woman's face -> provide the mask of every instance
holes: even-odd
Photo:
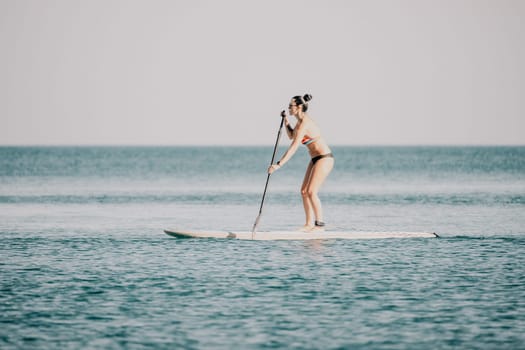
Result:
[[[297,115],[299,111],[299,106],[295,103],[296,102],[292,99],[289,105],[289,111],[290,115],[296,116]]]

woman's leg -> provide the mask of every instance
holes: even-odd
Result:
[[[303,203],[305,214],[305,222],[304,229],[311,228],[314,226],[314,215],[313,206],[307,193],[307,189],[309,185],[311,178],[312,174],[313,166],[312,162],[310,161],[307,168],[301,188],[301,192]]]
[[[333,168],[334,164],[334,158],[329,157],[318,160],[312,168],[311,175],[309,179],[308,183],[305,189],[306,195],[315,215],[315,220],[319,221],[323,221],[323,215],[322,206],[318,194],[320,188],[329,174]]]

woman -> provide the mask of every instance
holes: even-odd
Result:
[[[294,154],[301,143],[307,147],[311,158],[306,171],[301,189],[302,198],[306,217],[305,225],[301,229],[302,231],[323,230],[325,225],[323,218],[323,213],[321,204],[318,194],[319,189],[333,168],[334,164],[334,158],[329,147],[321,136],[319,128],[314,122],[306,113],[308,106],[308,102],[312,99],[311,95],[307,94],[302,97],[298,96],[293,97],[289,106],[289,114],[294,116],[298,121],[293,129],[286,116],[284,116],[287,133],[292,142],[288,149],[277,163],[270,166],[267,172],[270,174],[283,166]]]

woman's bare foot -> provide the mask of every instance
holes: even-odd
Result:
[[[323,232],[325,231],[325,227],[321,226],[314,226],[307,232]]]
[[[298,231],[303,232],[309,232],[313,229],[314,229],[315,226],[311,225],[306,225],[305,223],[305,225],[298,229]]]
[[[325,223],[321,221],[317,221],[316,219],[315,224],[315,226],[309,231],[312,232],[324,232],[325,230]]]

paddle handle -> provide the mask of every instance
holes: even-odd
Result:
[[[268,174],[267,177],[265,186],[260,206],[259,213],[255,221],[252,231],[252,240],[254,236],[261,217],[263,207],[269,181],[271,174]],[[275,157],[279,142],[280,139],[283,126],[286,115],[285,116],[285,111],[281,111],[281,121],[275,145],[273,151],[272,157],[271,159],[270,166],[274,164]]]
[[[281,135],[282,130],[284,123],[285,117],[286,117],[284,109],[281,113],[281,121],[278,133],[276,142],[274,148],[270,165],[273,165],[274,163],[276,153]]]

